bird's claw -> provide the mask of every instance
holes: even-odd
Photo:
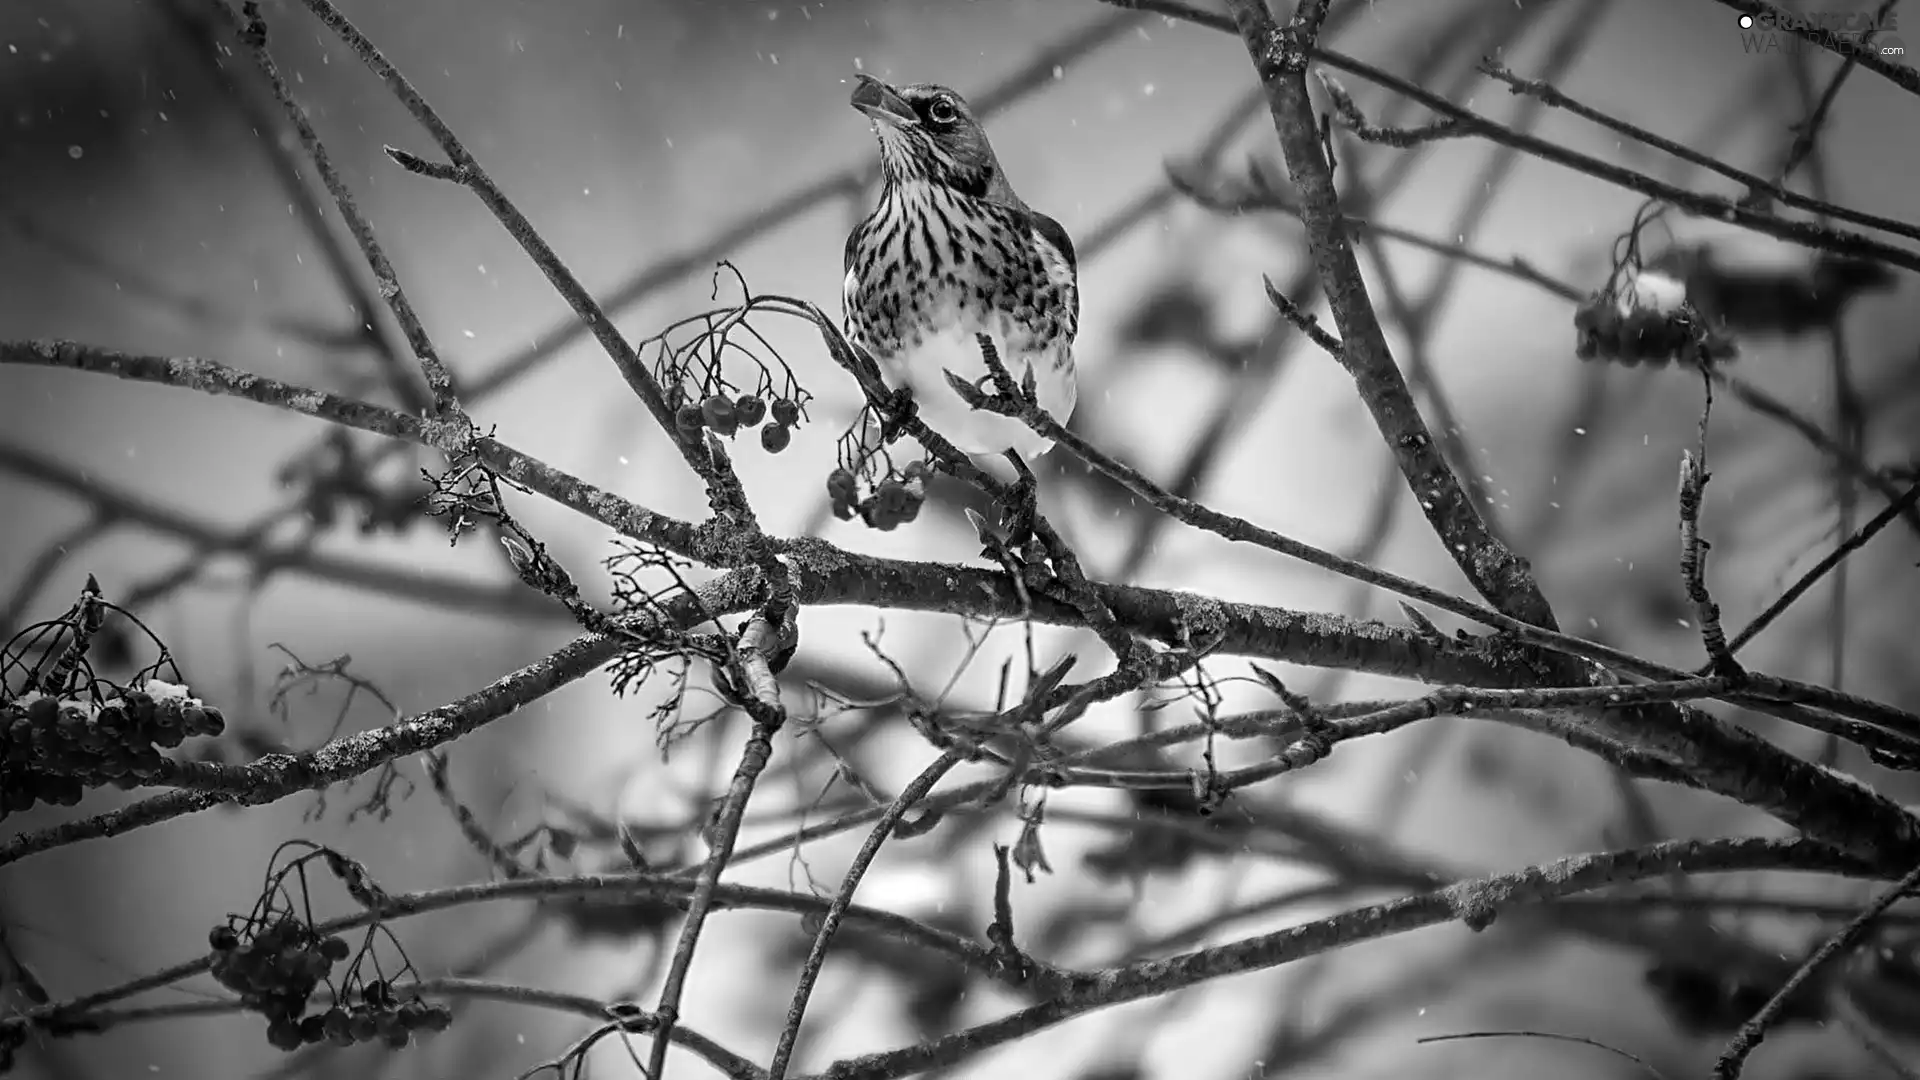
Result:
[[[1026,547],[1033,540],[1033,529],[1037,516],[1037,481],[1033,473],[1018,454],[1010,450],[1005,453],[1015,468],[1017,479],[1011,494],[1010,503],[1005,507],[1003,522],[1007,532],[1007,547],[1017,551]]]
[[[1015,502],[1007,511],[1003,524],[1007,534],[1006,545],[1016,551],[1024,550],[1033,539],[1036,497],[1033,488],[1024,485],[1015,491]]]
[[[1031,542],[1031,518],[1028,527],[1028,534],[1019,545],[1004,537],[980,515],[970,508],[964,511],[982,544],[981,555],[999,565],[1001,569],[1018,582],[1031,594],[1055,597],[1057,579],[1041,546]]]
[[[911,390],[905,387],[895,389],[889,394],[882,411],[881,435],[883,443],[891,443],[900,435],[906,426],[917,413],[917,406]]]

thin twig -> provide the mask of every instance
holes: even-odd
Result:
[[[1525,870],[1467,881],[1345,912],[1322,920],[1168,958],[1132,962],[1099,971],[1078,973],[1067,993],[1017,1015],[1010,1031],[997,1022],[930,1043],[920,1051],[902,1050],[839,1064],[835,1076],[898,1077],[909,1056],[931,1048],[943,1056],[968,1043],[976,1049],[1092,1010],[1160,994],[1237,973],[1263,969],[1342,946],[1467,917],[1481,917],[1658,876],[1675,869],[1697,875],[1781,868],[1870,878],[1873,868],[1809,839],[1727,838],[1672,841],[1625,850],[1574,856]],[[413,894],[391,894],[379,908],[317,923],[313,929],[323,936],[379,922],[488,902],[595,895],[680,899],[699,886],[680,875],[622,874],[487,882]],[[11,1021],[30,1024],[84,1016],[113,1002],[208,971],[211,959],[206,954],[112,989],[25,1010]],[[995,948],[885,911],[855,906],[848,916],[945,953],[990,976],[999,968]],[[807,893],[729,885],[716,891],[730,905],[803,913],[823,913],[829,902]],[[892,1059],[891,1066],[874,1071],[880,1059]]]
[[[851,863],[840,888],[814,936],[767,1071],[769,1080],[783,1080],[798,1038],[812,991],[822,969],[832,940],[853,901],[858,886],[885,840],[891,836],[895,825],[926,796],[946,773],[966,759],[965,750],[956,747],[947,751],[919,773],[886,808]]]
[[[1552,611],[1526,565],[1491,533],[1482,517],[1439,452],[1392,357],[1352,249],[1307,89],[1305,71],[1315,41],[1297,28],[1318,23],[1304,17],[1314,4],[1304,2],[1287,30],[1278,29],[1263,2],[1230,0],[1229,7],[1268,94],[1269,106],[1303,211],[1302,220],[1343,345],[1340,355],[1422,509],[1448,552],[1474,587],[1504,614],[1547,629],[1558,629]]]
[[[1920,70],[1883,58],[1878,52],[1857,46],[1852,39],[1842,40],[1839,36],[1815,27],[1811,21],[1794,12],[1783,9],[1763,0],[1718,0],[1722,5],[1746,15],[1764,17],[1781,32],[1786,32],[1829,51],[1881,76],[1910,93],[1920,95]]]
[[[430,997],[448,997],[496,1001],[565,1012],[603,1021],[613,1015],[626,1030],[641,1032],[658,1030],[657,1017],[588,996],[467,977],[444,977],[416,979],[407,987],[411,992]],[[170,1003],[118,1009],[94,1009],[84,1012],[85,1033],[94,1035],[129,1024],[238,1013],[249,1008],[238,997],[212,1000]],[[706,1060],[730,1080],[763,1080],[765,1073],[758,1066],[708,1037],[682,1026],[675,1029],[673,1041]]]
[[[1169,993],[1227,975],[1270,968],[1365,940],[1371,940],[1460,919],[1489,919],[1500,911],[1573,895],[1607,885],[1660,876],[1675,868],[1691,873],[1712,872],[1708,864],[1719,861],[1701,841],[1672,841],[1627,851],[1576,856],[1553,863],[1347,911],[1337,915],[1224,945],[1089,973],[1086,988],[940,1038],[835,1062],[830,1072],[808,1080],[891,1080],[980,1054],[983,1050],[1025,1037],[1091,1011]],[[1741,841],[1745,844],[1772,844],[1776,841]]]
[[[1270,278],[1263,278],[1268,299],[1284,318],[1317,346],[1344,365],[1348,362],[1343,344],[1319,324],[1316,316],[1303,310],[1274,285]]]
[[[494,181],[413,85],[329,0],[303,0],[309,10],[347,45],[427,131],[448,158],[452,172],[447,175],[475,193],[592,332],[628,384],[708,489],[716,510],[725,513],[734,527],[745,531],[745,546],[751,548],[759,527],[725,456],[713,452],[702,436],[680,432],[660,385],[598,302]],[[423,159],[389,149],[399,164]]]
[[[471,427],[454,393],[453,380],[406,294],[369,221],[361,214],[351,191],[339,175],[302,105],[293,97],[268,48],[268,31],[256,0],[245,0],[243,24],[224,0],[208,1],[250,50],[330,194],[373,273],[377,289],[398,322],[416,358],[433,399],[436,416],[469,431]],[[449,441],[443,449],[455,449],[457,444]]]
[[[1683,451],[1680,473],[1678,502],[1681,539],[1680,571],[1685,591],[1694,609],[1700,632],[1713,674],[1738,679],[1746,674],[1730,650],[1720,619],[1719,606],[1713,601],[1705,583],[1706,550],[1710,546],[1700,537],[1699,518],[1704,489],[1709,479],[1706,450],[1708,424],[1712,400],[1712,380],[1704,380],[1705,398],[1700,419],[1697,450]]]
[[[1920,483],[1915,483],[1901,496],[1855,532],[1842,540],[1836,547],[1799,578],[1772,603],[1734,636],[1728,643],[1730,651],[1736,652],[1769,626],[1797,600],[1850,555],[1862,547],[1895,519],[1920,504]]]
[[[134,525],[214,552],[250,553],[262,568],[286,567],[303,576],[384,596],[474,613],[487,613],[522,619],[548,614],[552,606],[531,596],[518,584],[506,588],[478,584],[468,575],[435,572],[420,568],[383,565],[374,561],[309,551],[298,545],[256,547],[247,534],[227,532],[217,524],[152,501],[140,492],[125,489],[29,449],[0,442],[0,469],[88,503],[94,516],[70,533],[55,538],[20,578],[20,590],[0,610],[0,627],[19,627],[29,592],[38,590],[55,566],[113,525]]]
[[[1657,1080],[1665,1080],[1664,1075],[1646,1061],[1626,1051],[1587,1037],[1549,1032],[1521,1031],[1478,1031],[1446,1034],[1419,1038],[1416,1042],[1422,1044],[1478,1039],[1499,1038],[1533,1038],[1569,1042],[1605,1050],[1636,1065]]]
[[[1810,112],[1796,127],[1795,136],[1779,167],[1777,186],[1784,186],[1801,163],[1809,159],[1816,146],[1820,133],[1840,90],[1859,66],[1857,51],[1850,51],[1836,70]],[[1900,0],[1883,0],[1872,16],[1873,28],[1861,37],[1862,47],[1871,44]]]
[[[1856,1040],[1898,1080],[1920,1080],[1920,1063],[1915,1063],[1898,1047],[1892,1045],[1855,1001],[1843,982],[1836,982],[1830,992],[1829,1006],[1833,1019]]]
[[[301,159],[305,136],[289,122],[273,87],[242,74],[231,74],[225,63],[230,20],[209,15],[202,0],[169,0],[163,5],[204,60],[208,79],[230,94],[244,122],[255,130],[263,153],[279,183],[345,297],[355,322],[345,341],[371,346],[384,379],[403,411],[424,416],[435,407],[434,400],[416,378],[406,337],[397,336],[379,314],[384,305],[365,279],[368,267],[328,219]]]
[[[1715,382],[1747,407],[1790,428],[1821,453],[1832,458],[1842,470],[1888,499],[1898,499],[1898,490],[1891,481],[1790,406],[1760,388],[1717,367],[1711,372]],[[1347,228],[1359,235],[1374,234],[1525,283],[1572,304],[1586,301],[1588,293],[1540,271],[1519,258],[1500,259],[1461,245],[1359,217],[1347,216]],[[1302,212],[1296,201],[1282,194],[1262,191],[1236,195],[1205,189],[1192,179],[1173,172],[1172,179],[1182,192],[1199,204],[1223,213],[1276,211],[1298,218]],[[1910,527],[1920,535],[1920,515],[1910,510],[1905,516]]]
[[[1407,375],[1410,388],[1424,397],[1433,414],[1435,434],[1474,506],[1481,507],[1491,530],[1505,541],[1497,509],[1468,449],[1465,434],[1449,396],[1436,375],[1426,340],[1431,326],[1449,300],[1460,277],[1457,264],[1449,265],[1416,307],[1408,303],[1398,275],[1385,259],[1379,233],[1363,231],[1359,237],[1380,277],[1381,296],[1390,317],[1401,323],[1407,338]],[[1443,234],[1455,238],[1457,247],[1463,250],[1493,208],[1522,155],[1512,147],[1498,147],[1467,186],[1467,200]],[[1593,29],[1610,8],[1603,0],[1593,0],[1580,6],[1553,39],[1544,62],[1546,70],[1557,77],[1577,60],[1592,39]],[[1543,110],[1530,103],[1513,118],[1516,128],[1530,131]],[[1410,155],[1399,155],[1395,160],[1407,160]]]
[[[705,921],[712,910],[720,879],[732,855],[754,786],[772,758],[774,737],[788,720],[771,667],[771,657],[780,649],[782,617],[759,613],[741,631],[733,673],[740,705],[752,720],[752,729],[722,804],[706,836],[710,850],[697,879],[654,1013],[658,1019],[647,1070],[648,1080],[663,1080],[667,1052],[678,1018],[679,1004]],[[776,587],[769,605],[792,603],[792,591]]]
[[[1882,471],[1871,466],[1846,446],[1834,440],[1816,423],[1804,417],[1773,395],[1719,367],[1709,369],[1714,383],[1731,394],[1745,406],[1792,429],[1814,448],[1832,459],[1840,468],[1890,502],[1896,502],[1902,497],[1899,486]],[[1910,506],[1900,515],[1910,529],[1920,536],[1920,513]]]
[[[1738,1080],[1746,1059],[1765,1038],[1767,1029],[1782,1012],[1795,994],[1826,964],[1855,945],[1866,933],[1876,919],[1892,905],[1920,888],[1920,866],[1917,866],[1817,949],[1758,1012],[1742,1024],[1716,1062],[1714,1068],[1714,1080]]]
[[[1501,259],[1456,242],[1379,221],[1356,212],[1342,215],[1348,231],[1355,236],[1373,235],[1522,282],[1572,303],[1584,302],[1590,293],[1539,270],[1518,256]],[[1203,187],[1198,179],[1178,170],[1169,170],[1170,180],[1181,193],[1201,206],[1220,213],[1238,215],[1272,210],[1298,219],[1302,212],[1297,200],[1280,191],[1262,190],[1232,194]]]
[[[1302,56],[1363,79],[1414,100],[1443,117],[1455,120],[1470,134],[1520,149],[1529,155],[1673,206],[1693,216],[1725,222],[1766,236],[1818,250],[1877,260],[1892,265],[1920,271],[1920,252],[1897,247],[1863,235],[1778,216],[1738,200],[1692,191],[1537,137],[1522,134],[1370,64],[1327,48],[1313,47]],[[1229,33],[1237,32],[1233,20],[1176,0],[1102,0],[1115,6],[1155,11]],[[1895,68],[1919,86],[1920,72]],[[1719,0],[1726,5],[1747,4],[1756,0]]]
[[[1547,81],[1522,79],[1504,66],[1489,59],[1483,60],[1478,70],[1507,85],[1512,93],[1526,95],[1553,107],[1563,109],[1591,122],[1666,153],[1695,166],[1721,175],[1744,185],[1749,199],[1764,197],[1801,210],[1912,239],[1920,239],[1920,226],[1847,208],[1810,195],[1802,195],[1765,178],[1593,108],[1571,98]]]

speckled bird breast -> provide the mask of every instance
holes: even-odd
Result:
[[[1010,367],[1042,356],[1059,368],[1071,364],[1071,344],[1077,329],[1077,296],[1072,265],[1033,231],[1025,212],[921,182],[887,186],[874,212],[854,231],[844,297],[847,335],[887,365],[931,337],[952,333],[984,331],[1004,339]]]

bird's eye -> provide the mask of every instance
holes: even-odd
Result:
[[[944,98],[937,98],[928,106],[928,116],[934,122],[940,124],[947,124],[952,123],[958,119],[958,113],[952,102]]]

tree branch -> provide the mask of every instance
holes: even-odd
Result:
[[[1672,841],[1624,851],[1575,856],[1513,873],[1498,875],[1348,911],[1331,917],[1225,945],[1090,973],[1068,993],[985,1024],[916,1045],[840,1061],[811,1080],[890,1080],[976,1057],[980,1052],[1099,1009],[1165,994],[1222,977],[1265,969],[1363,941],[1374,940],[1458,919],[1476,927],[1490,923],[1502,910],[1561,898],[1603,887],[1679,872],[1692,874],[1766,868],[1799,869],[1870,877],[1866,868],[1807,840],[1730,839]]]
[[[1588,175],[1602,182],[1670,204],[1688,214],[1724,222],[1803,247],[1873,260],[1920,271],[1920,253],[1859,234],[1794,219],[1784,219],[1738,200],[1692,191],[1506,127],[1367,63],[1336,51],[1315,47],[1310,52],[1311,59],[1412,99],[1453,124],[1451,134],[1476,136],[1516,148],[1536,158]],[[1234,33],[1235,25],[1225,17],[1177,0],[1102,0],[1117,7],[1158,12],[1213,29]],[[1752,3],[1756,0],[1719,0],[1724,4]],[[1911,79],[1920,83],[1920,72],[1912,72]]]
[[[224,0],[212,0],[212,6],[251,53],[348,227],[375,278],[376,291],[385,300],[406,337],[432,395],[434,414],[441,420],[470,427],[454,391],[453,380],[405,292],[369,221],[359,210],[352,193],[337,172],[305,109],[296,101],[267,48],[267,29],[254,0],[248,0],[244,24]],[[452,442],[440,449],[452,449]]]
[[[1910,93],[1920,95],[1920,70],[1884,59],[1876,52],[1846,44],[1835,35],[1815,29],[1801,16],[1762,0],[1717,0],[1724,6],[1746,15],[1767,16],[1782,30],[1829,51],[1853,64],[1879,75]]]
[[[1342,343],[1338,357],[1349,372],[1422,509],[1448,552],[1475,588],[1502,613],[1552,631],[1559,627],[1527,564],[1494,536],[1441,454],[1393,358],[1355,258],[1308,93],[1305,70],[1315,37],[1304,28],[1318,27],[1325,4],[1303,3],[1285,31],[1276,25],[1262,0],[1230,0],[1229,6],[1266,90],[1288,170],[1301,202],[1301,218]]]

